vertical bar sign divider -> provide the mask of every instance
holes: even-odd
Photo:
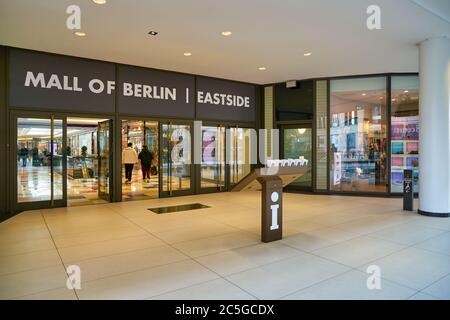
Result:
[[[50,186],[51,190],[51,205],[53,208],[54,204],[54,169],[53,165],[54,161],[54,153],[53,155],[54,149],[53,147],[54,143],[54,115],[51,115],[50,130],[50,170],[51,178],[50,182],[51,182]]]

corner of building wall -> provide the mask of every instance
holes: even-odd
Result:
[[[7,192],[8,185],[7,184],[7,164],[8,148],[7,149],[8,138],[7,140],[9,126],[8,122],[7,99],[7,83],[6,85],[7,77],[7,48],[4,46],[0,46],[0,221],[8,217],[9,215]]]

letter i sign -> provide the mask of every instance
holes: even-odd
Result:
[[[278,221],[278,217],[279,203],[277,203],[279,199],[279,195],[277,192],[273,192],[271,195],[271,201],[275,204],[273,204],[270,206],[271,210],[271,216],[272,220],[270,230],[275,230],[279,229]]]

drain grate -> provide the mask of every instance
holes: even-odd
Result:
[[[194,210],[206,208],[210,208],[209,206],[201,204],[202,203],[193,203],[189,204],[185,204],[172,206],[153,208],[149,208],[148,210],[158,214],[162,214],[169,213],[184,211]]]

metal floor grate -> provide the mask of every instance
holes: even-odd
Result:
[[[184,211],[194,210],[206,208],[210,208],[209,206],[201,204],[202,203],[193,203],[189,204],[185,204],[172,206],[153,208],[149,208],[148,210],[158,214],[162,214],[169,213]]]

